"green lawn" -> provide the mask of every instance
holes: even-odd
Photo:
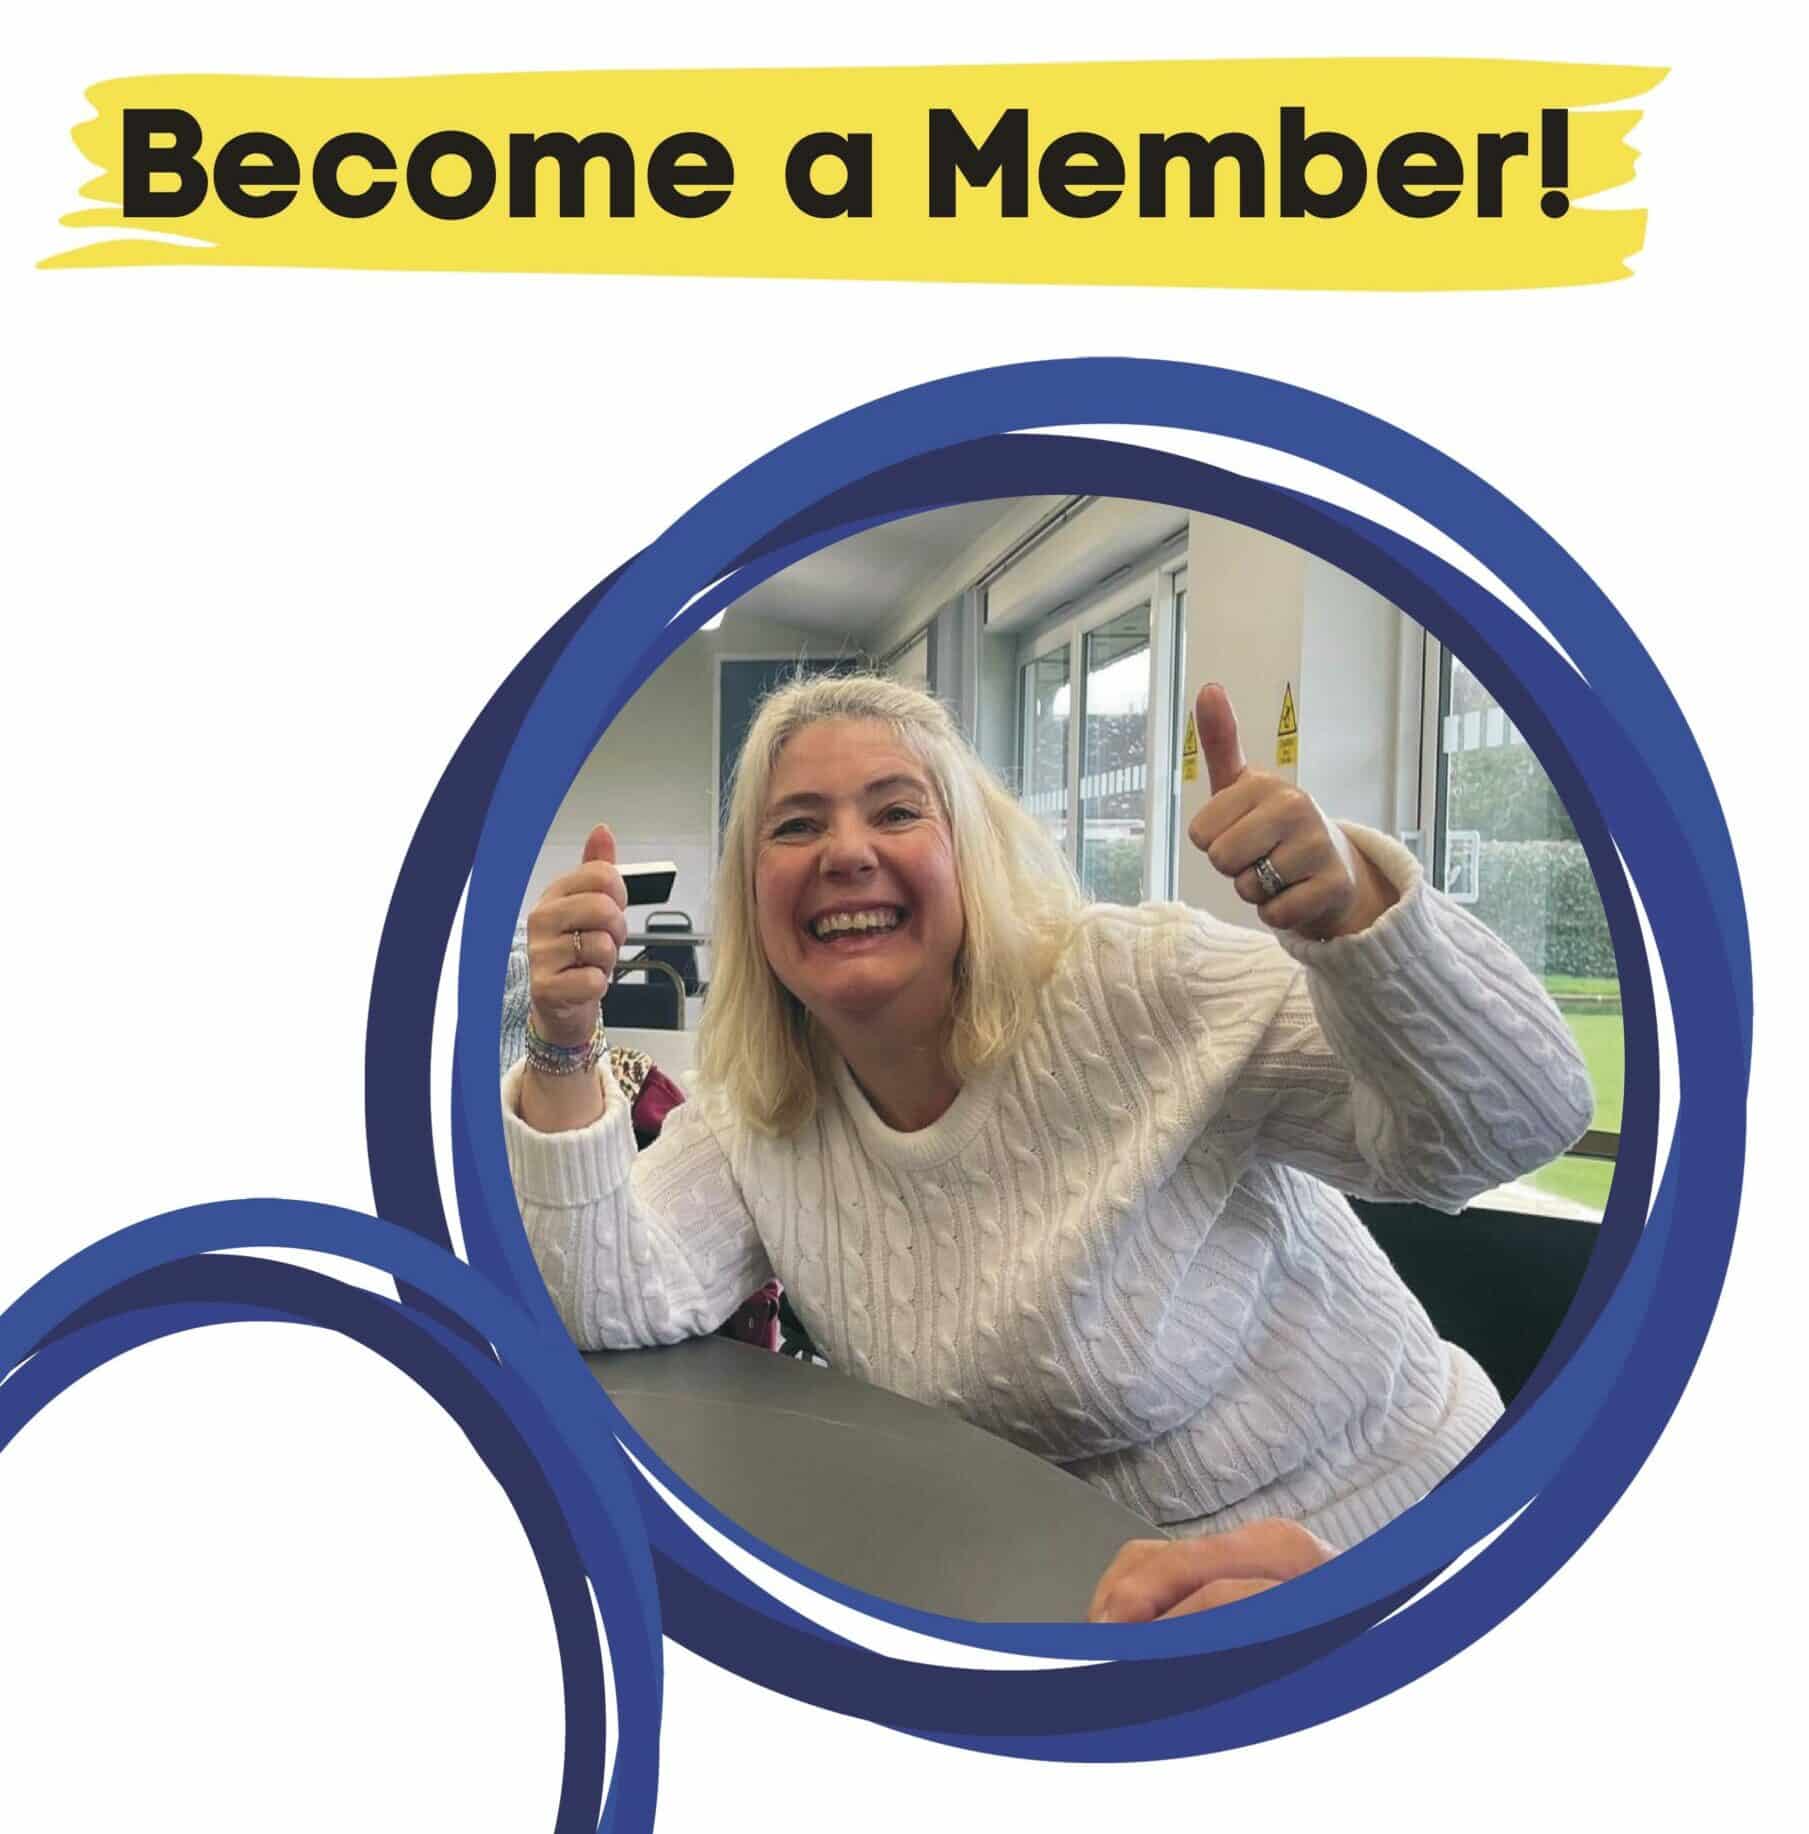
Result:
[[[1624,1066],[1623,1021],[1621,1015],[1566,1012],[1564,1016],[1585,1058],[1596,1099],[1592,1128],[1617,1133],[1621,1128]],[[1610,1162],[1566,1157],[1532,1175],[1529,1181],[1538,1189],[1599,1209],[1605,1206],[1614,1168]],[[1595,991],[1598,984],[1573,977],[1545,977],[1550,991]],[[1561,979],[1574,983],[1562,988],[1552,985]],[[1600,987],[1611,990],[1614,982],[1601,982]]]
[[[1592,1127],[1617,1133],[1621,1125],[1624,1069],[1623,1024],[1622,1015],[1568,1012],[1563,1015],[1585,1059],[1596,1098]]]
[[[1559,1160],[1531,1175],[1526,1181],[1539,1190],[1585,1206],[1597,1212],[1605,1210],[1615,1168],[1613,1163],[1608,1161],[1569,1157]]]

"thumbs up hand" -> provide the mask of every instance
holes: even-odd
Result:
[[[531,1011],[536,1031],[550,1043],[579,1046],[589,1041],[620,950],[628,935],[626,887],[617,866],[615,837],[606,825],[598,825],[588,836],[578,868],[550,884],[527,919]]]
[[[1250,769],[1243,753],[1235,710],[1222,686],[1209,682],[1198,694],[1194,718],[1212,795],[1189,823],[1189,839],[1269,926],[1318,940],[1360,932],[1398,900],[1394,888],[1305,792],[1272,773]]]

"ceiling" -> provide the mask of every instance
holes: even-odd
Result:
[[[1014,498],[951,506],[876,526],[814,553],[754,588],[727,610],[728,625],[749,614],[820,633],[871,642],[894,623],[910,598],[982,538],[987,529],[1010,513]]]

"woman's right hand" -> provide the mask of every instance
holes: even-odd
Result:
[[[621,948],[627,939],[626,888],[616,865],[616,844],[610,828],[600,824],[588,835],[579,867],[550,884],[527,918],[531,1018],[535,1029],[548,1043],[580,1047],[590,1040]]]
[[[1087,1615],[1090,1622],[1127,1623],[1173,1618],[1237,1602],[1319,1567],[1338,1551],[1296,1521],[1264,1517],[1232,1530],[1175,1540],[1145,1539],[1126,1543],[1098,1583]]]

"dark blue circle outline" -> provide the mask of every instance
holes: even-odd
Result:
[[[1,1391],[7,1405],[0,1450],[43,1406],[96,1367],[143,1344],[207,1325],[253,1319],[327,1327],[383,1357],[414,1382],[455,1421],[515,1509],[529,1540],[552,1611],[561,1667],[566,1731],[556,1831],[571,1834],[598,1827],[598,1786],[606,1764],[606,1721],[601,1652],[584,1564],[554,1491],[510,1413],[469,1366],[475,1354],[465,1341],[356,1286],[287,1264],[230,1255],[207,1255],[174,1262],[123,1282],[61,1324]]]
[[[1413,580],[1393,580],[1364,565],[1362,556],[1341,551],[1335,543],[1316,538],[1309,524],[1277,517],[1266,508],[1272,495],[1227,474],[1217,474],[1218,491],[1213,495],[1191,494],[1185,479],[1171,475],[1166,482],[1151,469],[1165,466],[1174,474],[1178,462],[1161,456],[1138,455],[1140,470],[1135,479],[1116,478],[1116,486],[1167,501],[1183,501],[1269,530],[1347,567],[1443,633],[1444,612],[1436,603],[1422,604]],[[1011,442],[1008,452],[979,453],[984,475],[997,477],[1002,466],[1013,489],[1035,492],[1051,489],[1065,477],[1070,485],[1085,489],[1113,487],[1114,479],[1088,476],[1087,460],[1095,456],[1125,462],[1123,450],[1074,439],[1052,442],[1047,450],[1054,476],[1025,475],[1022,464],[1038,454],[1036,440],[1027,436]],[[1621,1178],[1621,1209],[1630,1213],[1636,1198],[1639,1154],[1636,1146],[1629,1153],[1631,1177]],[[1639,987],[1644,978],[1643,953],[1631,974],[1628,994],[1632,1013],[1639,1011]],[[1606,852],[1611,891],[1619,873],[1599,836],[1593,849],[1599,872]],[[766,1549],[756,1549],[784,1570],[796,1573],[795,1568]],[[1630,907],[1621,909],[1622,935],[1632,923]],[[1140,1647],[1131,1653],[1147,1654],[1149,1647],[1146,1633],[1137,1633]],[[1187,467],[1193,475],[1210,475],[1210,468]],[[1454,581],[1459,589],[1470,589],[1467,580]],[[1519,716],[1532,725],[1534,716],[1522,712]],[[1243,502],[1227,500],[1241,491]],[[933,1629],[932,1623],[918,1622],[916,1627]],[[733,594],[733,585],[722,590],[725,596]],[[686,1500],[698,1505],[686,1492]]]
[[[1073,425],[1095,418],[1119,423],[1139,419],[1162,425],[1190,425],[1291,450],[1369,482],[1460,539],[1466,547],[1545,615],[1545,607],[1560,585],[1601,618],[1603,630],[1593,633],[1572,622],[1556,633],[1585,668],[1610,662],[1626,666],[1630,645],[1636,673],[1643,668],[1647,695],[1655,685],[1662,706],[1646,710],[1648,745],[1654,737],[1667,753],[1671,789],[1687,815],[1709,818],[1697,831],[1703,853],[1720,854],[1727,871],[1711,875],[1701,897],[1710,914],[1702,934],[1717,950],[1714,979],[1731,982],[1736,996],[1727,1008],[1740,1033],[1735,1043],[1736,1082],[1743,1083],[1749,1018],[1743,929],[1739,917],[1737,885],[1712,792],[1676,713],[1636,645],[1567,557],[1484,485],[1407,436],[1334,403],[1258,379],[1163,365],[1103,361],[1090,364],[1038,365],[935,384],[859,411],[794,443],[762,463],[771,471],[807,455],[806,483],[812,466],[824,464],[831,432],[847,436],[860,450],[842,455],[843,475],[861,468],[853,459],[869,462],[877,449],[884,456],[887,438],[908,437],[908,425],[932,409],[942,417],[938,431],[946,436],[949,424],[985,411],[1001,389],[1036,380],[1040,413],[1027,417]],[[643,590],[638,606],[625,596],[615,608],[618,617],[637,629],[657,629],[666,608],[685,599],[644,556],[625,572]],[[749,527],[735,519],[751,513],[748,502],[737,503],[716,546],[699,543],[700,519],[742,480],[734,480],[679,523],[657,548],[707,556],[706,566]],[[585,690],[593,713],[601,701],[604,716],[614,713],[621,672],[593,671],[600,649],[594,642],[582,656],[573,642],[574,673],[591,672],[594,685]],[[478,906],[483,875],[473,881],[473,907],[467,918],[466,964],[476,971],[486,943]],[[515,790],[506,767],[490,822],[504,832],[511,817],[510,799]],[[526,739],[535,729],[553,745],[562,713],[549,711],[546,695],[535,711],[540,726],[523,731]],[[1183,416],[1175,413],[1175,400],[1208,388],[1218,392],[1214,405]],[[1259,425],[1238,424],[1238,407],[1248,408],[1259,395],[1264,413]],[[497,972],[505,933],[497,929],[486,939]],[[1430,500],[1442,491],[1450,495],[1460,515],[1442,514]],[[461,996],[470,1010],[479,1004],[461,975]],[[898,422],[888,430],[876,426],[879,417],[890,409]],[[1527,588],[1543,579],[1555,589],[1548,596]],[[1482,532],[1465,540],[1471,531],[1453,524],[1475,521]],[[552,778],[545,758],[538,758],[535,769],[544,778]],[[1359,445],[1376,449],[1363,452],[1368,468],[1355,457]],[[573,719],[564,728],[569,735],[585,723]],[[1739,1119],[1736,1098],[1733,1137],[1737,1147]],[[544,822],[526,824],[533,833],[544,832]],[[526,875],[502,875],[513,886]],[[497,983],[493,972],[483,977],[492,990]],[[1005,419],[1005,425],[1024,424],[1021,417]],[[576,758],[567,751],[566,766],[575,766]],[[491,850],[506,856],[506,842]],[[1160,389],[1160,400],[1150,399],[1152,389]],[[1672,742],[1682,734],[1683,751]]]
[[[1063,441],[1055,443],[1067,449],[1057,456],[1057,463],[1069,467],[1070,482],[1083,482],[1073,477],[1073,468],[1077,462],[1075,454],[1085,452],[1085,442]],[[1329,552],[1332,558],[1345,560],[1350,565],[1349,558],[1326,548],[1324,543],[1307,542],[1299,529],[1284,530],[1303,545],[1316,546],[1321,552]],[[717,594],[711,594],[699,609],[699,615],[708,610],[710,601],[720,596],[732,595],[737,589],[746,590],[746,582],[738,579]],[[1046,486],[1046,481],[1018,476],[1011,480],[1015,488],[1038,489]],[[1229,511],[1239,519],[1261,523],[1266,520],[1260,513],[1236,509]],[[1011,442],[1018,456],[1022,458],[1029,450],[1033,442],[1026,440]],[[762,1549],[763,1556],[774,1559],[782,1570],[793,1570],[783,1559],[772,1556],[771,1551]],[[1155,494],[1160,487],[1146,480],[1139,486],[1145,494]],[[1207,502],[1197,499],[1201,506],[1223,511],[1228,507],[1221,502]],[[1398,600],[1408,600],[1408,595],[1396,589],[1391,595]],[[1172,499],[1179,494],[1179,486],[1162,494]],[[1251,487],[1243,479],[1231,481],[1248,491]],[[1372,582],[1386,589],[1390,584],[1388,580],[1375,581],[1372,576]],[[683,1486],[677,1486],[688,1501],[696,1504],[696,1500],[684,1492]],[[1438,619],[1427,614],[1427,621],[1437,625]],[[710,1513],[706,1506],[698,1505],[707,1517]],[[1407,608],[1416,609],[1409,599]],[[1083,480],[1090,484],[1096,480]],[[1623,1180],[1623,1189],[1628,1181]]]
[[[1410,573],[1380,568],[1344,536],[1356,529],[1375,547],[1385,532],[1289,493],[1275,494],[1240,477],[1159,454],[1137,454],[1140,469],[1134,480],[1140,493],[1202,508],[1278,535],[1357,574],[1449,641],[1454,620],[1447,606]],[[1026,435],[997,452],[980,442],[967,453],[979,475],[996,478],[1003,467],[1015,489],[1039,495],[1063,480],[1080,489],[1108,488],[1114,479],[1091,475],[1091,467],[1125,464],[1127,449],[1074,438],[1041,441]],[[1627,1130],[1625,1164],[1606,1237],[1621,1236],[1617,1254],[1598,1253],[1595,1290],[1604,1291],[1636,1238],[1646,1190],[1641,1167],[1650,1163],[1649,1141],[1655,1133],[1656,1084],[1649,1074],[1642,1084],[1637,1069],[1629,1095],[1634,1119]],[[1650,987],[1641,950],[1629,962],[1625,990],[1631,1038],[1636,1065],[1655,1063]],[[1618,897],[1614,927],[1624,940],[1636,921],[1605,831],[1583,810],[1586,845],[1611,902]],[[742,1533],[666,1469],[630,1429],[618,1422],[616,1433],[661,1474],[663,1482],[691,1507],[733,1539]],[[1557,746],[1544,713],[1528,703],[1511,677],[1500,677],[1504,702],[1543,751]],[[753,1542],[750,1548],[778,1570],[825,1590],[829,1584],[771,1549]],[[745,591],[752,582],[740,575],[699,600],[693,615],[706,616],[717,603]],[[948,1635],[949,1622],[893,1609],[891,1613],[912,1627]],[[1446,596],[1479,590],[1451,569],[1443,572]],[[910,467],[898,467],[884,481],[915,504],[904,475]],[[1579,1308],[1568,1323],[1571,1335],[1579,1335],[1589,1321]],[[1562,785],[1572,775],[1564,761],[1547,758]],[[787,565],[804,543],[786,548],[777,559]],[[1543,1382],[1539,1371],[1527,1391],[1528,1402]],[[1201,495],[1196,480],[1211,479],[1213,492]],[[1023,469],[1034,461],[1044,465],[1045,475]],[[942,469],[942,483],[962,483]],[[1435,569],[1441,565],[1422,555],[1421,565]],[[1484,664],[1485,677],[1499,674]]]
[[[60,1390],[102,1361],[168,1332],[238,1317],[286,1317],[326,1326],[363,1341],[426,1387],[454,1418],[510,1497],[548,1581],[566,1691],[567,1741],[557,1826],[639,1834],[654,1821],[662,1660],[646,1546],[624,1462],[598,1460],[585,1388],[565,1381],[569,1356],[555,1358],[511,1301],[453,1257],[384,1222],[318,1204],[249,1198],[173,1212],[130,1226],[84,1249],[37,1282],[0,1314],[0,1448]],[[337,1254],[414,1283],[435,1310],[459,1321],[459,1329],[326,1276],[220,1250],[250,1246]],[[610,1613],[619,1735],[601,1820],[594,1819],[604,1774],[601,1657],[589,1587]]]

